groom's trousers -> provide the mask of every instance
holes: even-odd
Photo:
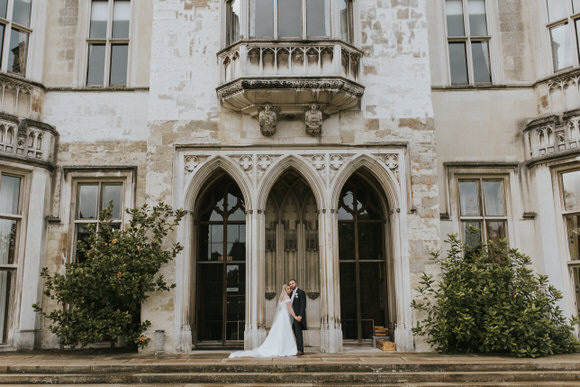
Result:
[[[296,337],[297,351],[300,352],[304,352],[303,337],[302,328],[300,322],[294,320],[292,324],[292,328],[295,336]]]

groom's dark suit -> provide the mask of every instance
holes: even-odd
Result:
[[[302,330],[307,330],[306,319],[306,295],[304,291],[297,287],[292,304],[292,308],[296,316],[302,316],[302,320],[299,322],[294,319],[292,325],[293,331],[295,335],[296,339],[297,349],[300,352],[304,352],[303,337]]]

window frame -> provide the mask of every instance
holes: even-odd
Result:
[[[574,0],[565,0],[567,3],[566,8],[567,10],[566,17],[550,21],[548,0],[544,0],[545,13],[546,17],[546,22],[545,26],[549,44],[551,56],[551,64],[553,73],[564,72],[573,68],[580,66],[580,36],[578,36],[580,29],[576,27],[576,22],[578,22],[580,28],[580,9],[578,12],[574,13],[572,2]],[[572,57],[571,64],[567,66],[556,69],[552,44],[552,29],[558,26],[566,26],[566,35],[575,53]]]
[[[68,219],[67,223],[69,228],[67,244],[68,248],[67,258],[68,262],[76,262],[76,242],[77,238],[76,223],[76,214],[78,206],[78,196],[79,184],[100,182],[105,183],[122,183],[121,202],[121,219],[120,223],[122,228],[127,227],[131,217],[125,213],[125,209],[133,207],[135,204],[136,180],[137,168],[132,166],[105,166],[101,167],[63,167],[63,173],[64,179],[63,196],[61,203],[61,212],[63,215],[63,219]]]
[[[30,14],[29,16],[30,26],[25,26],[13,21],[14,4],[15,0],[7,0],[6,18],[0,18],[0,24],[4,26],[4,33],[0,55],[0,70],[3,72],[14,74],[24,77],[28,77],[29,69],[30,46],[33,30],[32,26],[33,22],[33,14],[36,1],[31,0]],[[8,68],[10,53],[10,43],[13,30],[24,32],[28,34],[26,49],[26,57],[24,72],[15,72]]]
[[[8,289],[8,299],[4,327],[0,326],[0,329],[4,329],[4,340],[0,342],[0,348],[12,346],[11,341],[20,313],[21,284],[22,280],[24,259],[24,254],[26,239],[26,224],[28,203],[27,199],[29,190],[29,171],[10,167],[9,165],[3,165],[0,169],[0,180],[2,175],[17,177],[21,179],[20,182],[17,214],[0,214],[0,219],[16,220],[17,222],[14,252],[14,262],[11,264],[0,264],[0,271],[4,271],[9,272],[11,277],[10,284],[10,289]]]
[[[444,27],[445,31],[447,60],[448,64],[447,69],[447,75],[449,80],[449,84],[453,86],[488,86],[494,83],[494,74],[492,62],[492,42],[490,30],[490,0],[484,0],[486,24],[487,35],[480,36],[476,35],[471,35],[469,20],[469,13],[468,4],[469,0],[460,0],[462,4],[462,11],[464,31],[464,36],[449,36],[446,6],[447,8],[447,0],[443,0]],[[452,78],[450,50],[450,43],[464,43],[465,47],[466,63],[465,61],[467,76],[467,83],[453,83]],[[487,42],[487,55],[490,80],[485,82],[475,82],[472,43]]]
[[[463,232],[463,222],[467,222],[471,221],[480,223],[481,227],[480,232],[480,243],[489,243],[489,237],[487,227],[488,222],[501,221],[505,222],[505,238],[509,243],[509,213],[507,205],[507,184],[508,176],[500,174],[497,175],[460,175],[456,177],[458,209],[458,213],[459,228],[462,240],[466,243],[466,238]],[[488,215],[486,211],[484,181],[495,182],[501,182],[504,211],[504,215]],[[479,215],[461,215],[461,195],[460,182],[472,182],[477,180],[478,194],[478,201]]]
[[[103,0],[108,2],[108,11],[106,33],[105,38],[90,38],[90,31],[93,2],[99,0],[87,0],[85,43],[84,68],[84,87],[91,88],[99,88],[122,89],[130,87],[131,50],[132,32],[135,18],[134,15],[135,0],[129,0],[129,29],[127,38],[112,38],[114,15],[114,4],[116,0]],[[112,45],[127,45],[127,56],[126,77],[125,84],[111,84],[111,71]],[[100,84],[88,84],[89,78],[90,64],[89,58],[91,45],[105,45],[105,50],[103,76],[103,82]]]

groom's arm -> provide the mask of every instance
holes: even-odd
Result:
[[[305,312],[306,304],[306,295],[304,291],[301,291],[301,296],[299,299],[300,303],[300,307],[298,315],[300,316],[304,316]]]

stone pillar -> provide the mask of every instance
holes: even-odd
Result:
[[[561,240],[558,231],[561,230],[565,234],[564,224],[560,215],[555,212],[555,203],[560,199],[554,195],[554,191],[551,172],[550,168],[546,164],[536,166],[532,178],[532,185],[535,192],[536,204],[538,210],[536,223],[538,230],[539,249],[543,265],[542,271],[549,277],[549,283],[562,291],[563,299],[557,302],[562,309],[565,316],[570,316],[575,314],[573,297],[567,289],[573,289],[569,282],[568,269],[564,258],[568,254],[560,250],[564,247],[558,242]]]
[[[338,257],[338,226],[336,210],[332,209],[328,211],[322,208],[319,212],[320,268],[321,282],[320,286],[321,296],[321,329],[320,348],[321,352],[334,353],[341,352],[343,348],[342,337],[340,301],[340,284],[338,280],[340,273]]]
[[[36,334],[39,322],[37,313],[33,310],[32,305],[41,301],[40,271],[44,261],[45,221],[43,216],[46,212],[46,200],[51,197],[50,192],[50,177],[49,172],[43,169],[35,168],[31,174],[31,187],[35,187],[30,193],[28,205],[28,215],[26,219],[25,227],[20,230],[27,235],[24,255],[20,255],[24,261],[19,266],[23,270],[19,320],[14,339],[14,344],[17,350],[34,350]]]
[[[399,208],[391,212],[391,225],[393,249],[393,263],[395,287],[396,311],[396,323],[394,335],[397,351],[406,352],[413,352],[412,317],[410,305],[411,302],[409,256],[408,245],[408,237],[406,223],[406,213]]]
[[[265,235],[265,212],[261,208],[255,211],[249,209],[246,218],[247,241],[246,252],[246,317],[244,337],[244,349],[254,349],[262,343],[266,335],[265,328],[264,305],[265,283],[265,251],[264,247]]]

